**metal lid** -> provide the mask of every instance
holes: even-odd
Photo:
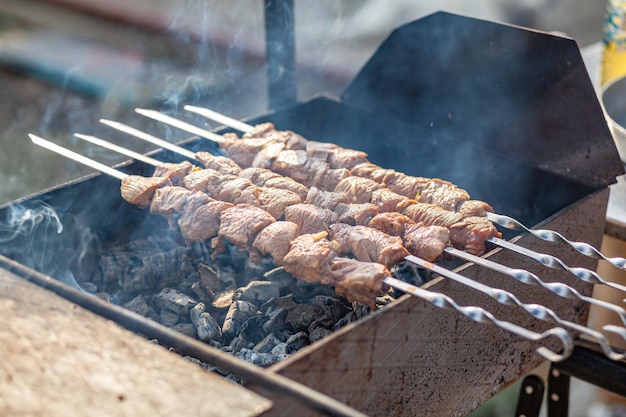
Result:
[[[445,13],[438,12],[398,28],[387,38],[342,95],[342,100],[346,103],[387,118],[394,118],[425,128],[431,129],[497,152],[529,165],[550,171],[591,187],[602,187],[613,183],[624,170],[593,86],[575,41],[562,36]],[[389,127],[389,139],[393,140],[393,127]],[[460,165],[464,161],[450,161]]]

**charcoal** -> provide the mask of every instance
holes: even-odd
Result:
[[[274,334],[270,333],[262,340],[254,346],[253,350],[262,353],[270,353],[278,345],[282,343]]]
[[[180,315],[175,312],[167,310],[162,310],[159,315],[159,320],[158,318],[159,323],[163,324],[164,326],[171,327],[175,326],[179,322],[180,318]]]
[[[206,301],[210,302],[215,298],[215,294],[207,287],[200,281],[196,281],[190,287],[195,296],[202,301]]]
[[[282,357],[278,357],[270,353],[262,353],[249,349],[241,349],[235,356],[245,361],[261,367],[268,367],[272,365],[282,359]]]
[[[263,329],[263,325],[268,319],[267,317],[259,314],[252,317],[248,319],[243,323],[239,332],[239,335],[244,338],[249,342],[255,344],[259,343],[267,334]]]
[[[331,333],[330,329],[326,327],[327,325],[320,321],[314,321],[308,328],[308,335],[311,343],[321,339],[327,336]]]
[[[240,330],[244,322],[255,315],[259,314],[258,308],[253,303],[242,300],[235,300],[231,305],[226,315],[222,328],[223,335],[230,337],[236,336]]]
[[[179,315],[183,315],[189,313],[190,309],[198,303],[194,299],[182,292],[172,288],[164,288],[159,293],[154,296],[155,303],[162,311],[165,310],[173,312]]]
[[[221,293],[216,294],[214,300],[213,298],[212,306],[217,309],[229,309],[232,303],[234,297],[235,291],[231,289],[232,290],[227,290]]]
[[[221,339],[222,335],[221,328],[218,322],[211,314],[206,311],[204,303],[199,303],[190,310],[190,317],[195,328],[199,339],[206,342],[209,341],[217,341]]]
[[[239,289],[236,293],[236,297],[241,300],[249,301],[254,303],[260,305],[270,300],[270,299],[279,297],[281,288],[281,284],[279,282],[267,281],[255,281],[257,280],[249,282],[247,286]]]
[[[198,271],[200,278],[200,282],[212,293],[217,293],[222,291],[226,289],[228,285],[219,275],[214,269],[207,265],[203,263],[198,265]]]
[[[160,285],[161,286],[173,285],[187,280],[192,282],[197,279],[197,273],[191,262],[188,248],[177,248],[164,253],[158,253],[150,255],[141,259],[137,265],[132,264],[126,273],[119,277],[119,283],[123,290],[128,291],[137,291],[153,289]]]
[[[390,290],[390,292],[376,298],[376,305],[380,307],[385,306],[395,300],[394,296],[393,295],[393,290]]]
[[[306,332],[302,331],[290,336],[286,342],[286,349],[288,353],[293,353],[310,343],[310,340]]]
[[[270,333],[275,335],[278,339],[284,342],[292,334],[293,330],[287,326],[285,320],[289,311],[285,308],[279,308],[272,311],[270,314],[265,314],[268,319],[263,325],[263,329],[266,333]]]
[[[143,295],[139,295],[123,305],[126,308],[134,312],[152,320],[156,321],[158,320],[158,316],[154,309],[150,307],[148,303]]]
[[[286,342],[282,342],[277,345],[272,349],[271,353],[276,356],[285,358],[288,355],[287,350],[287,344]]]
[[[324,314],[325,318],[323,319],[326,324],[330,326],[336,322],[348,313],[350,309],[343,301],[338,298],[334,296],[321,295],[317,295],[311,300],[311,304],[319,307],[324,310]]]
[[[194,326],[192,323],[180,323],[172,327],[172,330],[176,331],[187,336],[197,339],[198,335]]]

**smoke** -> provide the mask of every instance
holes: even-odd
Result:
[[[45,230],[44,234],[48,234],[50,230],[59,234],[63,232],[63,225],[59,217],[54,209],[48,205],[40,201],[36,200],[32,202],[36,207],[26,207],[20,204],[10,205],[6,210],[7,216],[6,220],[0,222],[0,243],[7,243],[13,241],[19,236],[33,236],[38,230]]]

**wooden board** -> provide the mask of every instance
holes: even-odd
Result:
[[[544,359],[534,352],[541,344],[533,343],[491,325],[477,323],[455,312],[438,308],[413,297],[405,296],[393,304],[300,351],[272,368],[276,372],[314,388],[370,415],[381,416],[454,416],[465,415],[542,363]],[[580,323],[586,323],[589,305],[579,300],[562,299],[542,287],[522,284],[508,277],[473,265],[462,268],[462,274],[489,285],[513,292],[524,302],[543,304],[557,312],[562,319]],[[598,247],[601,241],[609,189],[604,189],[552,217],[544,226]],[[477,305],[488,309],[498,317],[541,333],[554,325],[534,319],[519,307],[504,306],[485,296],[449,280],[439,278],[426,285],[432,290],[450,295],[461,305]],[[530,270],[548,282],[563,282],[590,296],[593,287],[562,270],[547,269],[538,263],[507,251],[493,250],[489,258],[503,264]],[[562,259],[569,265],[595,269],[597,261],[580,255],[567,246],[548,243],[528,235],[521,238],[518,243],[539,252],[550,253]],[[275,399],[279,403],[268,416],[308,415],[295,404]],[[548,346],[558,349],[559,341],[547,340]]]
[[[67,416],[71,415],[108,416],[255,416],[270,408],[271,401],[202,368],[163,348],[61,298],[4,270],[0,270],[0,314],[2,318],[0,335],[0,416]]]

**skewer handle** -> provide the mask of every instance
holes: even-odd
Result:
[[[253,126],[209,109],[190,105],[185,105],[184,108],[186,110],[195,113],[226,126],[242,132],[250,132],[254,128]]]
[[[573,350],[573,342],[569,333],[564,329],[559,327],[550,329],[542,333],[537,333],[507,321],[503,321],[496,318],[489,312],[479,307],[473,306],[460,306],[451,298],[444,294],[430,291],[421,288],[391,277],[385,277],[384,282],[393,287],[412,295],[423,299],[438,307],[454,310],[479,323],[491,323],[503,329],[522,337],[533,341],[537,341],[552,337],[558,338],[563,345],[563,349],[561,353],[557,353],[544,346],[537,348],[536,352],[553,362],[558,362],[563,360],[570,356]]]
[[[52,151],[82,164],[90,167],[120,180],[125,178],[129,175],[120,171],[83,156],[68,149],[53,143],[47,140],[33,134],[29,134],[30,139],[34,144]]]
[[[618,257],[608,257],[603,254],[597,249],[589,244],[584,242],[574,241],[569,240],[559,233],[555,231],[543,229],[530,229],[518,221],[510,217],[487,212],[487,219],[499,225],[512,230],[523,230],[543,240],[551,242],[562,242],[569,245],[583,255],[597,259],[602,259],[608,262],[618,268],[626,270],[626,258]]]

